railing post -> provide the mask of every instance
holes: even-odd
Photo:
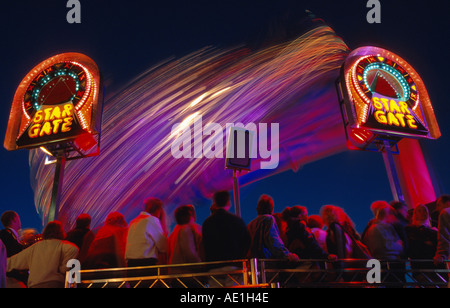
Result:
[[[258,273],[257,260],[256,258],[252,258],[251,260],[250,258],[251,274],[252,284],[255,285],[259,284],[258,283]]]
[[[248,284],[248,278],[249,274],[248,269],[248,263],[247,265],[248,260],[244,260],[246,261],[243,261],[243,282],[246,287]]]
[[[447,261],[446,263],[446,267],[449,272],[447,273],[448,277],[447,275],[448,282],[448,286],[446,287],[450,288],[450,261]]]
[[[261,276],[261,283],[265,284],[266,282],[267,284],[266,275],[265,267],[265,263],[266,262],[262,261],[260,263],[260,269],[259,269]]]

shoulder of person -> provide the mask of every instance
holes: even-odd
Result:
[[[77,251],[78,253],[79,249],[78,246],[77,246],[73,243],[69,241],[63,240],[61,240],[61,244],[64,250],[69,251]]]

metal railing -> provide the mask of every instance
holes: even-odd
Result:
[[[402,260],[396,261],[380,260],[380,282],[371,282],[367,279],[370,274],[371,267],[367,267],[367,260],[346,259],[342,259],[335,262],[331,262],[327,260],[303,260],[298,264],[291,264],[274,260],[258,260],[258,268],[261,273],[261,283],[266,284],[278,283],[281,288],[294,287],[350,287],[357,288],[370,287],[375,288],[386,287],[393,287],[444,288],[448,287],[448,282],[450,271],[448,267],[450,263],[447,260],[442,267],[434,267],[431,260]]]
[[[239,260],[170,265],[81,270],[79,283],[71,283],[67,274],[66,279],[66,288],[226,288],[275,288],[295,288],[300,287],[321,288],[344,287],[363,288],[367,287],[374,288],[386,287],[448,288],[449,271],[449,261],[445,261],[444,266],[436,268],[432,264],[432,260],[414,260],[388,261],[380,260],[380,281],[373,283],[369,282],[367,278],[371,269],[367,267],[367,260],[345,259],[335,261],[323,260],[301,260],[295,263],[284,260],[260,259],[244,259]]]

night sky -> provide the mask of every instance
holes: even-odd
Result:
[[[257,46],[263,42],[278,41],[296,37],[298,21],[307,9],[330,25],[352,50],[362,46],[371,45],[388,49],[408,61],[420,75],[427,87],[442,134],[441,139],[421,141],[424,153],[433,166],[433,172],[442,193],[450,193],[450,162],[448,158],[450,127],[446,122],[450,115],[450,109],[447,98],[450,45],[450,27],[447,9],[441,1],[381,1],[381,24],[369,24],[366,19],[366,0],[264,1],[165,1],[157,4],[152,1],[115,1],[81,0],[81,24],[69,24],[66,20],[66,0],[49,0],[27,1],[15,0],[1,4],[1,55],[2,73],[0,79],[0,135],[5,136],[12,100],[18,84],[33,67],[48,57],[64,52],[78,52],[88,55],[97,63],[104,77],[106,98],[137,75],[158,62],[171,57],[180,57],[207,46],[222,48],[244,45]],[[256,216],[256,203],[262,192],[271,195],[275,202],[275,211],[281,211],[285,206],[305,205],[311,214],[317,214],[322,205],[333,204],[343,207],[356,224],[357,229],[360,233],[371,216],[369,208],[371,202],[380,199],[391,201],[392,197],[382,156],[378,153],[348,151],[304,166],[296,173],[289,171],[241,188],[241,205],[244,220],[248,222]],[[2,147],[0,151],[1,212],[12,208],[20,214],[23,228],[32,227],[42,231],[41,219],[36,213],[30,181],[27,149],[9,152]],[[199,224],[206,214],[199,214]]]

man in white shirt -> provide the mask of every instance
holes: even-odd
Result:
[[[129,223],[125,257],[129,267],[142,266],[151,266],[157,264],[159,253],[165,253],[167,248],[167,236],[164,232],[160,220],[156,217],[160,217],[160,211],[163,211],[162,207],[163,203],[159,199],[153,198],[149,198],[144,201],[144,210],[134,219]]]

